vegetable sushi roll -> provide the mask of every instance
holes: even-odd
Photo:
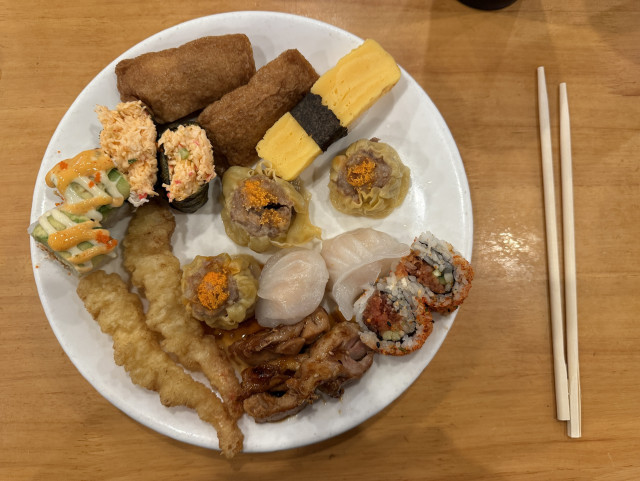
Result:
[[[349,146],[344,154],[336,156],[333,160],[331,166],[329,188],[331,203],[335,209],[346,214],[379,218],[387,216],[390,212],[402,203],[408,191],[410,183],[410,170],[402,162],[396,151],[390,146],[375,139],[369,140],[361,139]]]
[[[253,315],[257,298],[258,284],[258,279],[260,275],[260,265],[252,256],[239,254],[233,256],[223,253],[214,257],[196,256],[194,260],[183,268],[183,274],[181,282],[185,305],[192,316],[213,328],[234,329],[243,321]]]
[[[78,215],[84,215],[90,219],[104,223],[107,217],[111,218],[114,211],[123,205],[124,200],[128,198],[130,193],[129,185],[125,178],[115,167],[110,158],[99,149],[94,149],[81,152],[73,158],[62,161],[55,165],[46,175],[46,182],[49,187],[55,188],[64,201],[61,210]]]
[[[247,246],[256,252],[264,252],[272,246],[284,247],[298,246],[319,237],[322,231],[311,223],[309,217],[309,204],[310,196],[304,189],[300,181],[288,182],[278,178],[270,167],[260,163],[255,169],[237,166],[230,167],[224,174],[222,181],[222,190],[224,201],[221,215],[227,235],[237,244]]]
[[[44,213],[29,229],[30,235],[47,250],[63,263],[70,270],[76,274],[84,274],[98,267],[110,258],[116,257],[114,251],[117,245],[117,240],[111,238],[109,231],[101,228],[99,223],[86,217],[66,212],[60,209],[53,209]]]
[[[398,277],[392,273],[367,289],[363,295],[355,302],[356,319],[361,329],[360,335],[362,342],[372,349],[383,354],[398,356],[406,355],[420,348],[432,331],[433,327],[432,316],[425,306],[422,297],[424,289],[416,281],[406,277]]]
[[[411,253],[402,258],[395,270],[397,277],[407,277],[419,283],[424,289],[424,299],[429,308],[442,313],[450,312],[456,309],[468,295],[474,274],[473,267],[449,243],[439,240],[431,232],[425,232],[418,237],[411,246]]]
[[[154,191],[157,176],[156,141],[156,127],[151,117],[141,101],[120,103],[113,111],[103,106],[96,106],[96,112],[99,120],[103,126],[100,136],[101,149],[109,156],[116,167],[126,178],[130,186],[129,202],[137,207],[148,201],[148,197],[157,195]]]
[[[208,201],[209,183],[216,175],[214,171],[214,162],[212,148],[204,130],[194,122],[165,130],[158,141],[158,158],[161,182],[171,206],[177,210],[188,213],[194,212]]]

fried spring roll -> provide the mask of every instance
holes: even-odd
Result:
[[[293,108],[303,97],[319,77],[313,67],[298,50],[292,49],[284,52],[279,56],[259,69],[247,84],[228,93],[219,100],[206,107],[198,118],[199,124],[204,127],[212,144],[216,160],[226,160],[229,165],[249,166],[258,160],[255,147],[267,130],[284,114]]]
[[[135,58],[123,60],[116,65],[117,86],[122,102],[140,100],[150,109],[157,123],[167,123],[186,116],[203,108],[239,86],[246,84],[255,73],[255,66],[251,43],[245,34],[233,34],[230,35],[202,37],[176,48],[143,54]]]

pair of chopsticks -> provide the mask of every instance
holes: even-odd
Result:
[[[560,141],[563,229],[565,318],[566,326],[566,362],[565,358],[564,323],[562,310],[557,228],[556,219],[553,165],[548,101],[544,67],[538,67],[538,95],[540,132],[542,159],[546,229],[553,349],[556,403],[558,420],[567,421],[567,432],[570,438],[581,438],[581,401],[579,368],[575,249],[571,147],[569,111],[566,84],[559,84],[560,118]]]

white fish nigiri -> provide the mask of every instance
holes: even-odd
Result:
[[[256,319],[261,326],[272,327],[295,324],[314,311],[320,304],[324,296],[325,290],[329,275],[324,259],[318,252],[301,248],[285,249],[270,257],[262,270],[259,282],[258,297],[255,313]]]
[[[341,313],[347,319],[353,318],[355,301],[369,285],[373,284],[379,276],[386,276],[394,263],[410,252],[409,246],[399,242],[388,234],[369,228],[359,228],[323,241],[321,254],[325,261],[329,272],[329,287]]]

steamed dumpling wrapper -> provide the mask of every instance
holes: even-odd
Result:
[[[410,185],[410,169],[404,165],[398,154],[391,146],[376,139],[361,139],[349,146],[344,154],[336,156],[333,160],[331,166],[329,187],[331,203],[337,210],[346,214],[379,218],[385,217],[402,203],[408,192]]]
[[[260,265],[252,256],[244,254],[230,255],[225,252],[216,256],[196,256],[192,262],[184,266],[181,284],[184,302],[188,312],[197,319],[204,322],[211,327],[222,329],[235,329],[242,322],[253,314],[257,298],[258,280],[260,273]]]
[[[351,319],[354,315],[353,307],[357,298],[369,284],[373,284],[380,275],[386,275],[394,263],[410,252],[409,246],[399,242],[388,234],[369,228],[359,228],[339,235],[333,238],[323,241],[321,254],[325,261],[329,272],[329,287],[340,311],[346,319]]]
[[[224,201],[221,217],[227,234],[235,243],[248,247],[256,252],[263,252],[273,246],[282,247],[291,247],[301,245],[320,237],[322,231],[312,224],[309,217],[309,204],[311,196],[304,188],[300,181],[288,182],[278,177],[268,164],[258,164],[254,169],[234,165],[225,172],[222,181],[222,190]]]
[[[329,275],[324,259],[318,252],[309,249],[295,248],[285,249],[270,257],[263,269],[259,281],[258,298],[255,315],[259,324],[265,327],[275,327],[279,325],[293,325],[314,311],[322,301]]]

